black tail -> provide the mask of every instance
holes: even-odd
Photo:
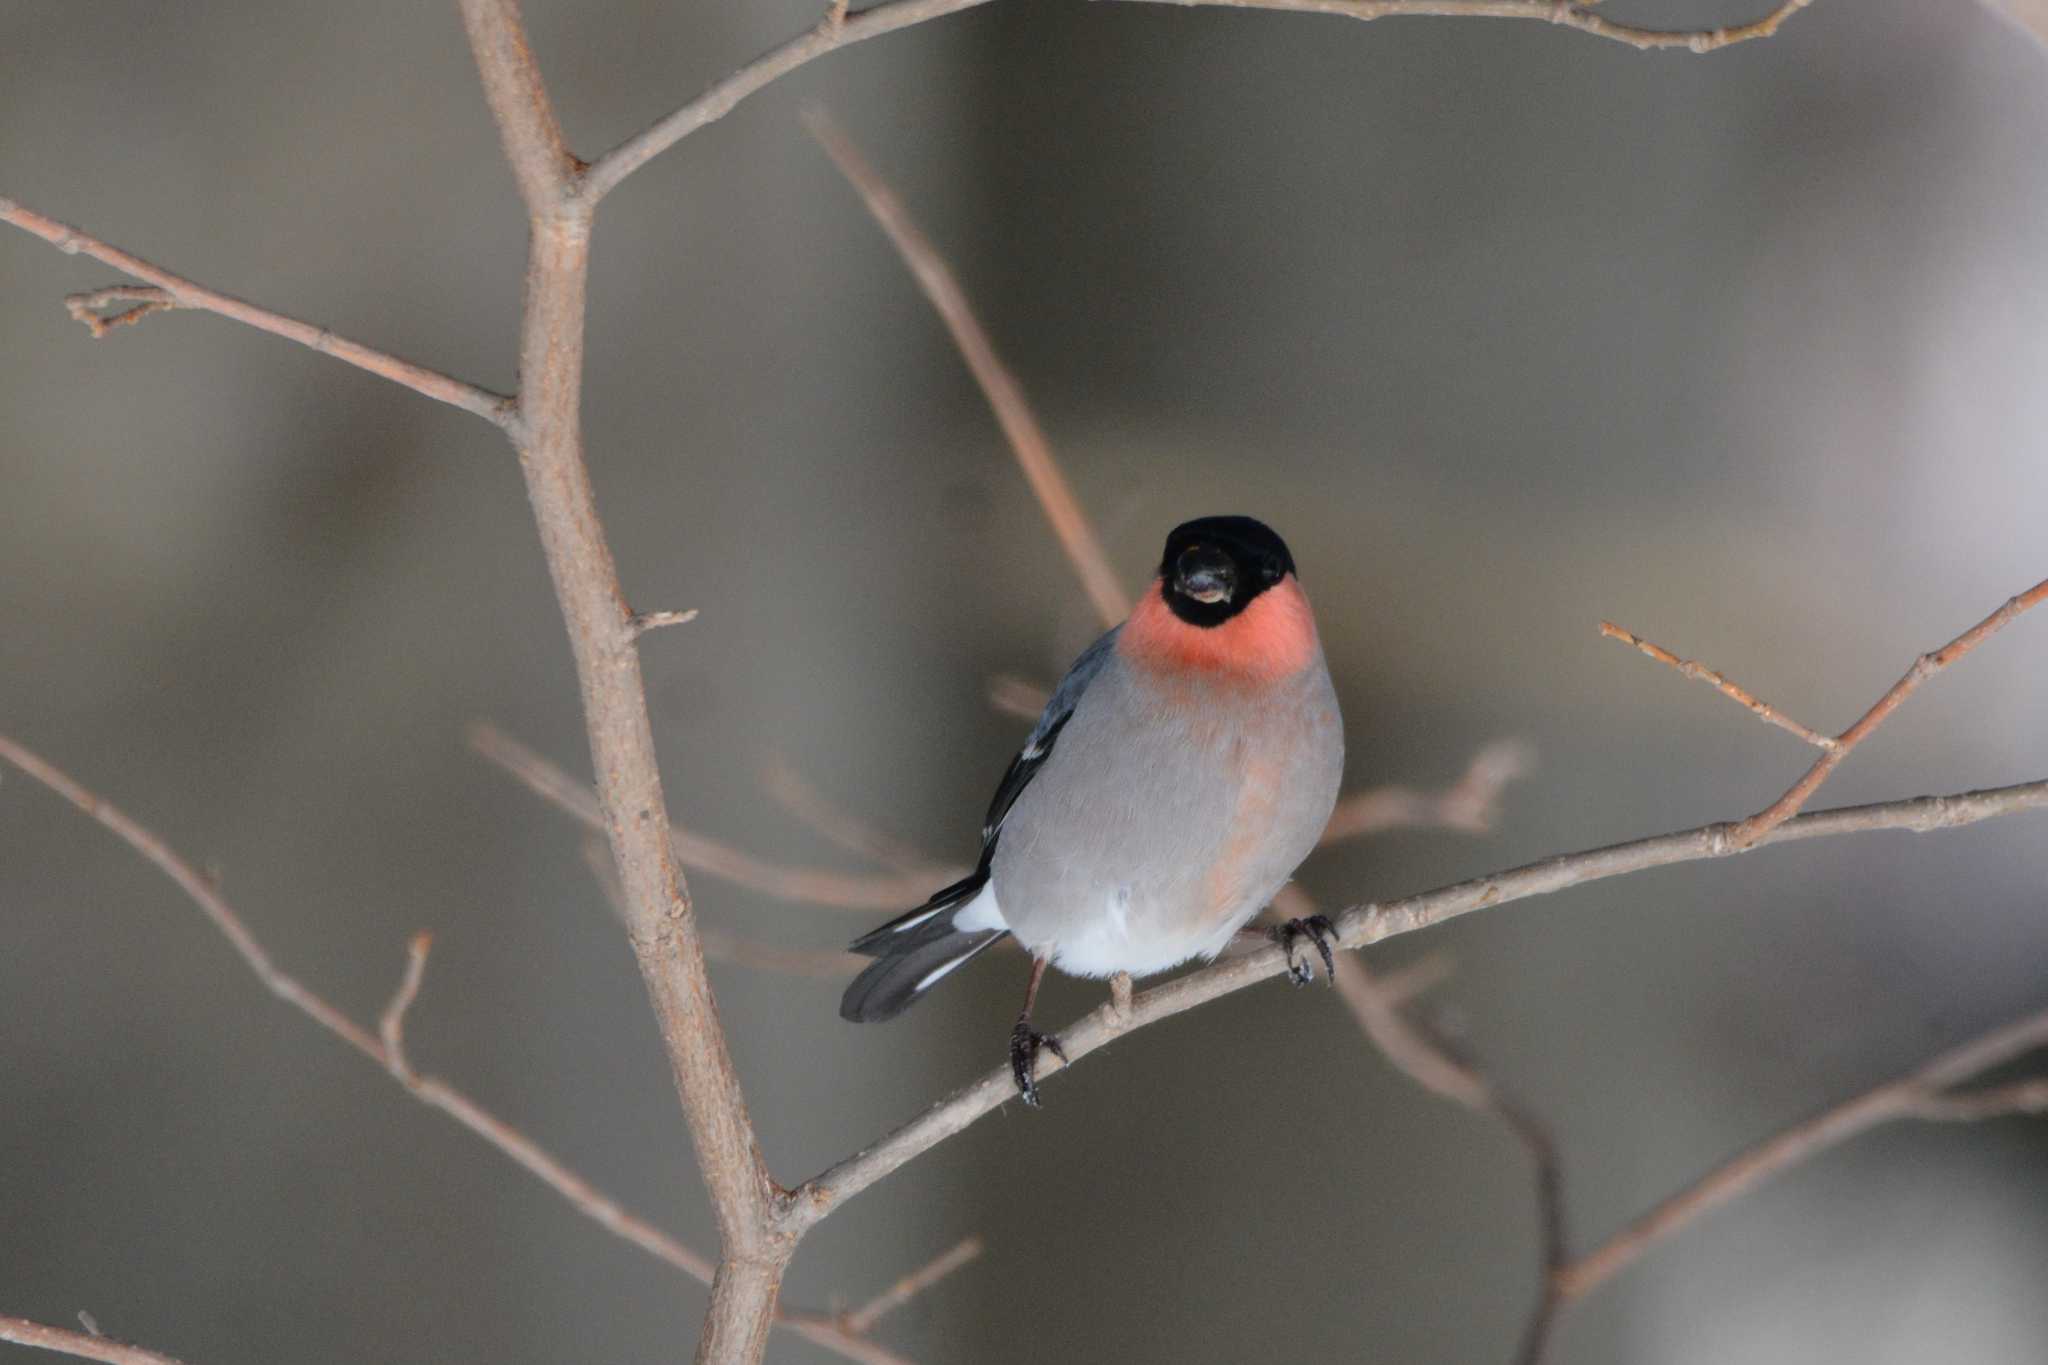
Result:
[[[979,873],[937,893],[926,904],[862,936],[851,945],[852,950],[876,958],[848,987],[839,1006],[842,1018],[855,1022],[877,1022],[894,1017],[920,998],[928,988],[1007,934],[999,929],[964,931],[953,928],[953,918],[983,886],[987,877]]]

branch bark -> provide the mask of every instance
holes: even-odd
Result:
[[[600,803],[628,914],[628,933],[655,1012],[719,1231],[721,1256],[696,1357],[699,1362],[757,1362],[763,1351],[794,1240],[777,1230],[778,1191],[765,1165],[720,1023],[685,882],[675,861],[638,658],[637,618],[624,599],[584,458],[580,417],[592,200],[578,197],[579,168],[565,146],[514,0],[460,0],[483,86],[528,210],[530,241],[520,352],[520,407],[511,431],[575,663]]]
[[[0,1341],[41,1349],[73,1357],[104,1362],[108,1365],[182,1365],[179,1361],[170,1356],[136,1346],[120,1343],[98,1335],[71,1331],[16,1317],[0,1315]]]
[[[449,1083],[415,1069],[404,1047],[405,1016],[421,987],[430,941],[424,932],[412,939],[400,983],[373,1033],[278,965],[209,877],[150,830],[39,755],[5,735],[0,735],[0,758],[101,824],[164,874],[201,910],[264,987],[380,1068],[420,1102],[444,1113],[544,1182],[576,1210],[611,1233],[702,1284],[712,1284],[716,1268],[711,1261],[624,1206],[544,1149],[538,1142]],[[844,1357],[872,1365],[910,1365],[903,1358],[865,1338],[865,1328],[822,1313],[792,1310],[775,1314],[775,1322]],[[119,1360],[154,1361],[162,1358],[144,1353]],[[96,1337],[85,1337],[113,1349],[130,1350]]]
[[[207,311],[302,345],[503,427],[512,419],[516,400],[339,336],[322,327],[271,311],[182,277],[77,229],[1,197],[0,218],[68,253],[85,255],[159,288],[167,300],[153,305]],[[118,317],[104,319],[72,313],[98,337],[110,327],[140,320],[153,307],[146,299]],[[93,292],[111,301],[120,291],[116,288]],[[95,295],[72,296],[81,302]]]
[[[1035,496],[1103,625],[1112,627],[1129,614],[1131,603],[1014,375],[1003,362],[947,262],[926,237],[895,194],[846,135],[820,110],[806,112],[805,124],[855,190],[911,270],[983,392]]]
[[[583,179],[582,192],[592,204],[675,143],[731,112],[740,102],[781,77],[818,58],[852,44],[985,4],[989,0],[893,0],[850,14],[843,0],[833,0],[821,21],[809,31],[774,48],[598,158]],[[1761,18],[1737,26],[1688,30],[1657,30],[1606,19],[1592,11],[1592,3],[1572,4],[1565,0],[1153,0],[1176,5],[1258,9],[1328,15],[1366,21],[1401,16],[1492,18],[1544,22],[1641,49],[1684,49],[1700,54],[1768,36],[1812,0],[1784,0]]]
[[[1732,838],[1736,824],[1726,822],[1551,858],[1385,903],[1353,906],[1335,918],[1341,947],[1354,949],[1436,925],[1461,915],[1649,869],[1727,856],[1800,840],[1879,830],[1926,832],[2048,807],[2048,780],[1988,790],[1851,807],[1802,815],[1784,823],[1753,845],[1741,845]],[[1007,1065],[950,1094],[916,1118],[801,1185],[787,1205],[785,1224],[801,1231],[816,1223],[844,1202],[1017,1095]],[[1121,1036],[1282,973],[1288,958],[1281,948],[1268,945],[1228,959],[1136,995],[1121,1019],[1105,1004],[1058,1033],[1072,1063]],[[1057,1058],[1041,1062],[1041,1080],[1066,1068]]]
[[[2039,1111],[2044,1098],[2040,1082],[2023,1083],[1980,1094],[1948,1095],[1949,1089],[2048,1044],[2048,1009],[2012,1022],[1940,1054],[1910,1074],[1888,1082],[1779,1133],[1713,1170],[1609,1238],[1601,1246],[1558,1270],[1553,1279],[1558,1292],[1567,1300],[1582,1298],[1688,1222],[1727,1203],[1788,1168],[1881,1124],[1903,1119],[1954,1121]]]

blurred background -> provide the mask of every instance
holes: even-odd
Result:
[[[1299,880],[1328,905],[1412,892],[1539,856],[1749,813],[1805,768],[1808,750],[1595,632],[1604,616],[1723,669],[1815,727],[1839,730],[1923,651],[2047,574],[2048,58],[1978,4],[1819,0],[1777,37],[1705,58],[1636,52],[1535,23],[1338,19],[1038,0],[954,16],[816,62],[640,173],[604,206],[596,236],[586,408],[593,473],[632,602],[703,615],[645,643],[650,699],[677,818],[772,861],[864,871],[767,795],[773,761],[941,862],[970,858],[983,803],[1024,729],[986,701],[993,674],[1051,680],[1098,629],[978,393],[906,272],[796,117],[814,99],[860,141],[957,266],[1132,586],[1182,518],[1242,510],[1283,530],[1315,598],[1348,723],[1349,785],[1448,783],[1486,741],[1520,737],[1540,755],[1491,834],[1396,833],[1319,854]],[[208,866],[280,963],[366,1021],[384,1005],[416,929],[437,936],[410,1050],[635,1208],[707,1251],[713,1231],[637,973],[581,855],[582,833],[465,747],[477,717],[587,773],[573,674],[512,456],[487,424],[218,318],[173,314],[92,343],[60,298],[119,277],[8,229],[0,245],[0,723]],[[192,1361],[670,1360],[688,1352],[705,1294],[601,1229],[267,994],[170,883],[78,813],[9,771],[0,799],[0,1312],[100,1327]],[[1523,1155],[1497,1127],[1421,1092],[1368,1049],[1336,996],[1265,985],[1123,1042],[852,1202],[805,1243],[786,1301],[857,1301],[968,1233],[989,1253],[877,1330],[916,1361],[1505,1361],[1535,1290],[1536,1227]],[[1935,836],[1862,835],[1607,882],[1385,945],[1377,965],[1449,956],[1426,1010],[1555,1128],[1581,1248],[1738,1148],[2048,998],[2043,826],[2021,816]],[[112,1],[0,8],[0,192],[208,283],[502,390],[512,385],[524,226],[452,5]],[[2048,1123],[1881,1129],[1685,1230],[1566,1319],[1553,1361],[2018,1361],[2048,1357]],[[713,965],[724,1020],[773,1169],[794,1184],[1000,1060],[1022,972],[988,960],[891,1026],[841,1023],[835,983]],[[574,147],[591,156],[818,16],[812,3],[529,2],[534,40]],[[1927,689],[1844,768],[1822,805],[2048,776],[2048,620],[2027,619]],[[704,922],[788,947],[832,948],[883,916],[796,906],[696,874]],[[1639,2],[1627,15],[1665,27],[1751,18],[1767,5]],[[1093,1007],[1099,987],[1056,980],[1046,1019]],[[778,1333],[772,1361],[828,1358]]]

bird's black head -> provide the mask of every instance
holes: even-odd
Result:
[[[1176,527],[1168,536],[1160,570],[1162,596],[1176,617],[1195,626],[1214,627],[1234,617],[1255,599],[1296,569],[1287,545],[1269,527],[1252,518],[1239,515],[1199,518]]]

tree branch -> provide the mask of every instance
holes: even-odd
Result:
[[[1017,381],[999,357],[952,270],[851,140],[820,110],[806,110],[805,124],[856,191],[909,267],[975,377],[1035,495],[1103,625],[1113,626],[1129,614],[1131,603]]]
[[[1973,650],[2025,611],[2048,598],[2048,579],[2009,600],[1986,618],[1938,650],[1918,658],[1904,676],[1859,719],[1836,738],[1835,746],[1823,753],[1806,773],[1772,805],[1738,825],[1734,837],[1743,844],[1753,843],[1798,812],[1852,750],[1879,727],[1927,679]]]
[[[824,17],[809,31],[774,48],[598,158],[582,178],[582,195],[593,204],[641,167],[685,137],[724,117],[744,99],[807,63],[843,47],[984,4],[988,0],[890,0],[850,14],[844,0],[831,0]],[[1701,54],[1770,35],[1812,0],[1784,0],[1759,20],[1731,27],[1671,31],[1650,29],[1609,20],[1592,12],[1592,4],[1572,4],[1564,0],[1162,0],[1175,5],[1265,9],[1338,16],[1366,21],[1399,16],[1494,18],[1545,22],[1642,49],[1682,48]]]
[[[459,0],[461,15],[493,118],[530,218],[537,220],[560,215],[574,191],[583,167],[569,151],[524,28],[516,0]]]
[[[406,969],[374,1035],[330,1002],[278,967],[209,877],[144,826],[17,741],[0,734],[0,758],[97,821],[167,876],[228,940],[244,963],[266,988],[385,1071],[417,1100],[444,1113],[537,1177],[576,1209],[601,1227],[702,1284],[711,1285],[716,1270],[712,1262],[620,1204],[513,1126],[446,1082],[415,1070],[404,1048],[404,1017],[420,991],[431,939],[423,932],[409,942]],[[850,1359],[876,1365],[909,1365],[904,1359],[864,1338],[864,1328],[850,1328],[831,1315],[795,1310],[777,1314],[776,1323]],[[135,1356],[103,1356],[96,1359],[151,1362],[166,1359],[145,1352]]]
[[[1566,1301],[1582,1298],[1688,1222],[1727,1203],[1788,1168],[1881,1124],[1902,1119],[1973,1120],[2010,1114],[2038,1113],[2048,1106],[2048,1081],[2029,1081],[1981,1092],[1948,1093],[1952,1088],[2031,1051],[2048,1046],[2048,1009],[2002,1026],[1939,1055],[1912,1073],[1884,1084],[1775,1135],[1710,1172],[1557,1273],[1553,1284]]]
[[[705,924],[700,927],[706,957],[760,971],[791,976],[844,980],[865,966],[867,959],[846,951],[791,948],[751,939]],[[622,888],[602,837],[592,836],[584,845],[585,858],[607,902],[616,917],[623,922],[628,914]]]
[[[112,326],[139,321],[149,311],[169,307],[206,311],[286,339],[504,427],[513,417],[515,400],[336,335],[326,329],[260,307],[185,278],[5,198],[0,198],[0,218],[70,254],[84,254],[160,289],[161,298],[151,299],[118,286],[68,298],[69,310],[99,338]],[[99,318],[81,310],[105,306],[124,297],[139,300],[137,307],[111,318]]]
[[[104,1362],[108,1365],[182,1365],[179,1361],[169,1356],[143,1348],[117,1342],[96,1334],[87,1334],[49,1326],[22,1318],[0,1315],[0,1341],[38,1348],[72,1357]]]
[[[985,1249],[980,1236],[969,1236],[923,1266],[902,1277],[899,1281],[860,1307],[844,1315],[843,1323],[847,1330],[857,1335],[866,1334],[882,1316],[901,1307],[959,1269],[980,1257]]]
[[[1562,1169],[1553,1135],[1532,1110],[1489,1078],[1478,1064],[1460,1055],[1449,1041],[1404,1010],[1402,1001],[1368,971],[1361,955],[1346,954],[1337,958],[1334,982],[1364,1033],[1390,1063],[1428,1091],[1503,1125],[1525,1152],[1532,1169],[1536,1203],[1541,1267],[1539,1300],[1531,1314],[1515,1358],[1519,1365],[1536,1365],[1544,1352],[1562,1298],[1554,1289],[1554,1274],[1568,1259]]]
[[[1932,831],[2048,807],[2048,780],[1995,789],[1842,808],[1797,816],[1746,847],[1733,840],[1734,824],[1726,822],[1551,858],[1405,898],[1346,909],[1335,920],[1339,945],[1352,949],[1436,925],[1457,916],[1640,871],[1808,839],[1879,830]],[[855,1195],[1016,1096],[1016,1087],[1004,1065],[948,1096],[911,1121],[805,1183],[791,1198],[784,1221],[797,1229],[808,1228]],[[1286,966],[1286,953],[1275,945],[1231,957],[1136,995],[1125,1018],[1114,1019],[1107,1005],[1084,1016],[1058,1034],[1072,1062],[1126,1034],[1279,974]],[[1041,1061],[1041,1079],[1065,1068],[1056,1058]]]
[[[518,422],[510,428],[574,660],[605,828],[627,906],[628,932],[659,1026],[719,1231],[722,1252],[696,1357],[700,1364],[759,1361],[774,1315],[781,1279],[796,1244],[777,1227],[780,1192],[768,1173],[720,1024],[686,884],[675,859],[640,667],[635,616],[625,601],[584,458],[580,420],[592,198],[578,197],[576,163],[564,146],[514,0],[459,0],[479,73],[529,213],[530,243],[520,347],[521,400]]]
[[[1549,23],[1642,50],[1683,49],[1698,54],[1712,53],[1732,45],[1772,36],[1785,21],[1813,0],[1785,0],[1760,19],[1734,26],[1691,30],[1658,30],[1606,19],[1592,10],[1594,2],[1575,4],[1562,0],[1145,0],[1187,7],[1205,6],[1332,15],[1366,21],[1398,16],[1513,19]]]
[[[936,885],[926,873],[854,874],[774,864],[678,824],[670,830],[676,859],[686,866],[765,894],[800,903],[859,912],[899,911],[926,898]],[[601,804],[592,789],[540,754],[486,722],[474,722],[469,729],[470,746],[542,798],[601,834],[607,829]]]
[[[1601,635],[1630,645],[1647,656],[1671,667],[1685,677],[1704,682],[1744,707],[1766,723],[1776,726],[1823,750],[1833,750],[1839,747],[1839,741],[1816,731],[1793,719],[1716,671],[1696,661],[1687,660],[1608,621],[1601,621],[1599,628]]]
[[[1418,791],[1407,786],[1391,785],[1365,789],[1340,799],[1319,842],[1319,848],[1364,835],[1408,828],[1436,828],[1481,833],[1491,830],[1499,816],[1499,801],[1508,784],[1527,775],[1535,763],[1532,748],[1521,741],[1503,740],[1487,744],[1477,752],[1458,781],[1439,791]]]
[[[2048,599],[2048,579],[2011,598],[1977,624],[1937,650],[1919,657],[1901,678],[1848,729],[1830,739],[1785,716],[1705,665],[1681,659],[1606,620],[1600,624],[1601,635],[1622,641],[1689,676],[1706,682],[1762,718],[1822,748],[1824,752],[1798,781],[1769,807],[1740,822],[1731,835],[1739,844],[1753,844],[1798,812],[1853,750],[1879,728],[1900,705],[1930,677],[1966,655],[2032,607]]]

